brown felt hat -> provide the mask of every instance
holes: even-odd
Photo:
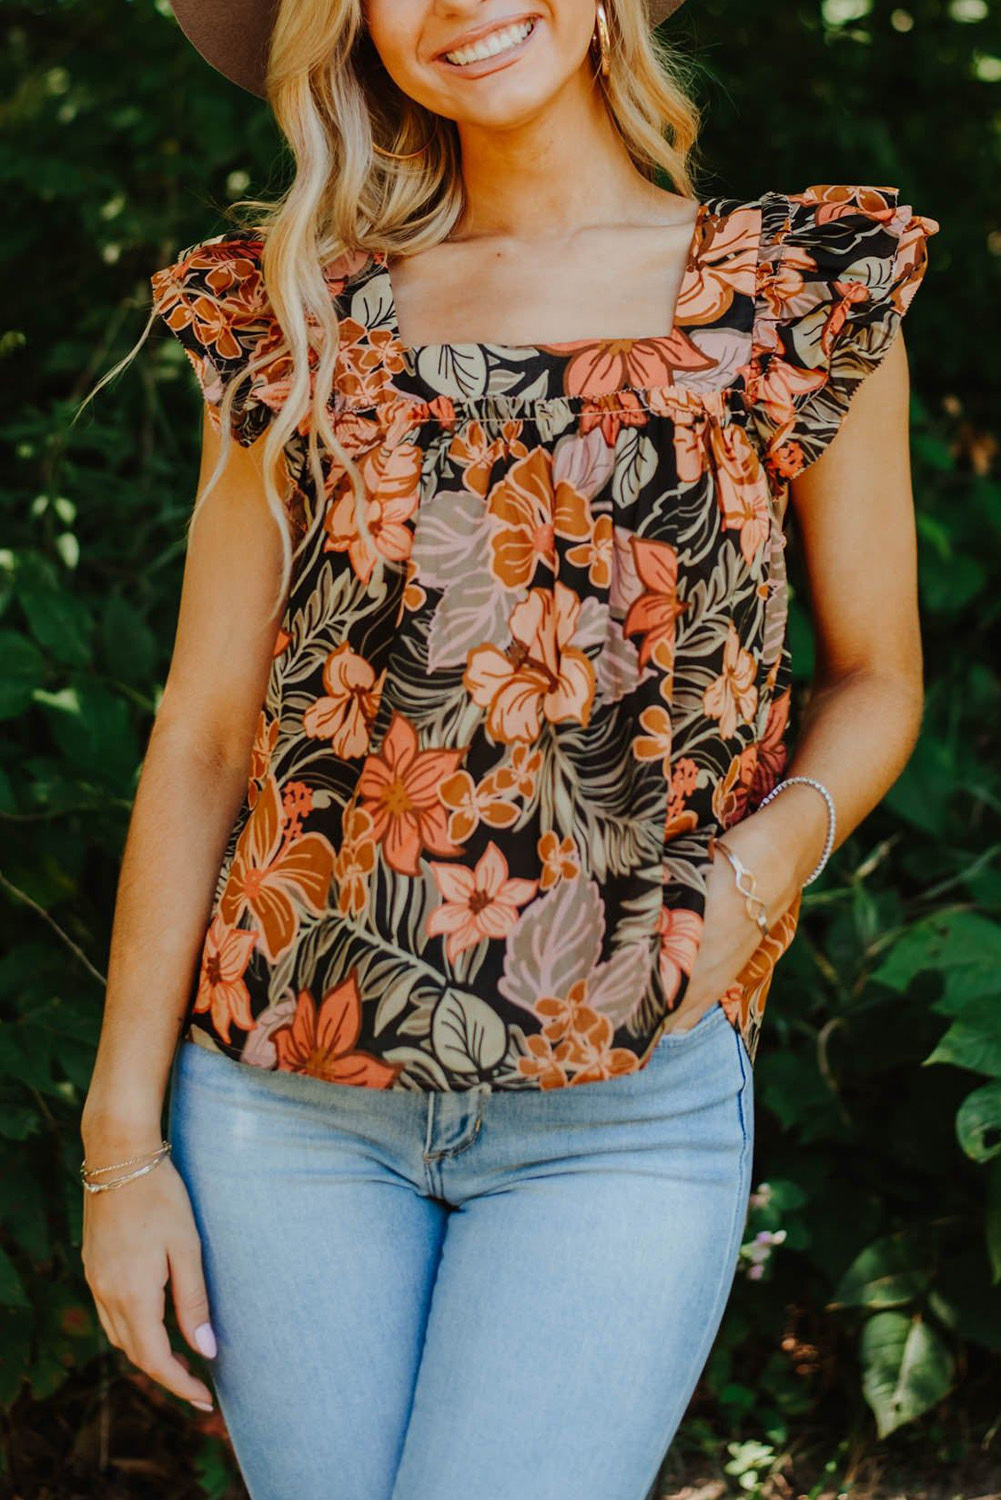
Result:
[[[270,36],[278,6],[277,0],[172,0],[172,9],[182,31],[200,54],[218,71],[241,87],[261,97],[265,97],[266,64]],[[645,0],[652,25],[658,25],[680,7],[684,0]]]

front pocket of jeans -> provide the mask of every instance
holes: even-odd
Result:
[[[724,1016],[722,1002],[717,999],[698,1019],[695,1023],[680,1031],[673,1030],[663,1033],[654,1048],[654,1055],[669,1050],[673,1051],[684,1046],[697,1035],[703,1034],[705,1030],[712,1028],[718,1017]]]
[[[737,1042],[745,1068],[749,1073],[752,1069],[753,1065],[744,1035],[739,1026],[735,1026],[734,1029],[736,1033]]]

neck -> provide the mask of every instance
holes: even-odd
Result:
[[[459,123],[459,129],[466,207],[449,238],[455,240],[495,237],[555,246],[590,226],[628,222],[665,223],[664,194],[637,170],[599,95],[577,74],[547,107],[544,113],[502,129]]]

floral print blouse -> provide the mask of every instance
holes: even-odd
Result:
[[[294,535],[303,539],[260,713],[246,793],[227,842],[183,1034],[247,1064],[384,1090],[555,1089],[641,1070],[683,996],[701,939],[713,837],[751,813],[784,770],[790,694],[784,528],[790,481],[834,439],[857,385],[881,362],[926,269],[926,241],[940,226],[900,202],[897,187],[819,185],[745,200],[715,196],[699,205],[674,325],[668,335],[519,347],[473,343],[406,347],[400,337],[386,255],[351,251],[324,271],[339,316],[340,344],[329,407],[339,438],[360,467],[387,582],[379,592],[355,529],[353,493],[343,468],[325,453],[318,498],[301,429],[286,446]],[[156,309],[189,355],[216,427],[223,384],[254,355],[282,342],[261,278],[261,237],[241,229],[197,243],[151,277]],[[800,898],[776,922],[720,1002],[753,1063],[774,966],[795,933]],[[241,391],[232,430],[243,445],[260,436],[286,396],[287,362],[278,352]]]

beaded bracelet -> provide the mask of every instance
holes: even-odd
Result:
[[[758,804],[759,809],[764,806],[782,790],[787,786],[799,782],[813,786],[824,796],[828,809],[828,832],[822,854],[815,868],[803,883],[804,887],[816,879],[823,869],[834,845],[836,822],[835,808],[832,797],[826,787],[816,779],[803,775],[796,775],[780,781]]]

